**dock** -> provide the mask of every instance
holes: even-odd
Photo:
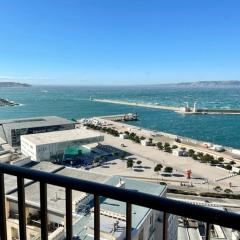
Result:
[[[204,109],[196,108],[196,103],[194,103],[194,107],[193,108],[187,107],[189,106],[183,107],[178,107],[170,106],[155,104],[142,103],[136,102],[132,102],[120,100],[104,99],[97,99],[91,98],[91,101],[106,103],[122,105],[126,105],[130,106],[139,107],[149,108],[156,109],[173,111],[178,113],[185,114],[200,114],[205,115],[209,114],[216,115],[240,115],[240,109]]]
[[[127,114],[112,115],[104,116],[97,117],[99,118],[109,120],[116,122],[129,121],[137,121],[138,119],[138,115],[135,113],[129,113]]]

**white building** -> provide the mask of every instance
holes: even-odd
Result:
[[[83,129],[74,129],[70,130],[52,132],[35,134],[25,135],[21,136],[21,150],[24,155],[29,156],[31,160],[38,161],[50,160],[51,157],[59,154],[63,154],[65,149],[69,147],[77,146],[100,142],[104,140],[104,136],[101,135],[89,130]]]
[[[141,140],[141,145],[145,146],[149,146],[150,144],[149,140],[148,139],[145,139]]]
[[[128,137],[128,135],[124,133],[123,133],[119,135],[119,138],[123,139],[127,139]]]

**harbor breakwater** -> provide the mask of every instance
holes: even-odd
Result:
[[[240,115],[240,109],[201,109],[185,107],[180,107],[168,106],[156,104],[152,104],[135,102],[130,102],[121,100],[103,99],[91,99],[91,101],[99,102],[104,103],[116,104],[132,106],[148,108],[156,109],[173,111],[178,113],[187,114],[215,114],[234,115]]]

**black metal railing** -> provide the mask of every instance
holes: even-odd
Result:
[[[72,190],[90,193],[94,195],[94,239],[100,239],[100,196],[117,200],[122,201],[126,203],[126,239],[131,240],[132,224],[132,204],[137,205],[164,212],[163,213],[163,239],[166,239],[166,227],[165,225],[168,213],[197,220],[202,222],[206,222],[206,240],[210,239],[210,228],[211,224],[216,224],[225,227],[240,230],[240,215],[207,207],[198,206],[191,204],[152,195],[111,186],[102,184],[55,174],[6,164],[0,164],[0,240],[7,240],[5,201],[4,178],[4,174],[9,174],[17,177],[18,192],[19,230],[20,240],[26,240],[26,224],[24,178],[36,181],[40,183],[40,209],[41,231],[41,239],[44,240],[48,238],[47,215],[47,184],[58,185],[56,186],[64,187],[66,192],[66,239],[72,239],[73,232],[72,229]]]

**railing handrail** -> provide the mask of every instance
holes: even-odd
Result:
[[[225,227],[240,230],[240,214],[233,213],[207,207],[199,206],[192,204],[153,195],[140,192],[133,191],[126,189],[118,188],[113,186],[65,176],[55,173],[49,173],[37,170],[21,167],[0,163],[0,173],[12,175],[36,181],[59,186],[69,189],[97,195],[141,206],[179,216],[190,218],[204,222],[215,224]]]

